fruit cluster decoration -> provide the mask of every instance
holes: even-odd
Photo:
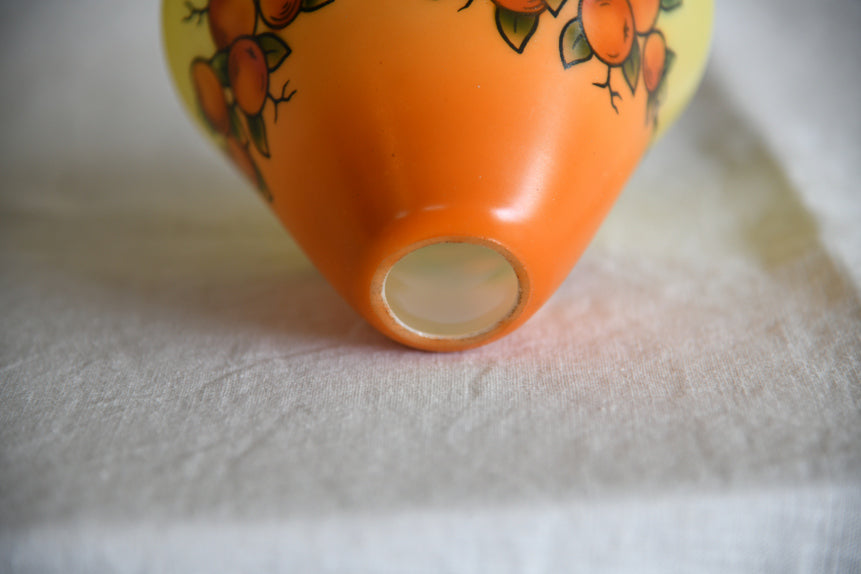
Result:
[[[249,150],[252,144],[262,158],[270,158],[270,152],[263,112],[271,104],[273,120],[277,123],[279,106],[290,101],[298,91],[289,87],[289,79],[278,88],[272,86],[272,76],[291,54],[291,47],[275,32],[287,28],[300,14],[316,11],[335,0],[209,0],[204,7],[196,7],[191,1],[185,2],[188,12],[183,21],[199,25],[207,21],[215,52],[210,57],[196,57],[189,67],[200,115],[213,134],[221,138],[224,151],[233,162],[255,185],[267,201],[272,201],[272,196]],[[612,86],[613,71],[618,69],[633,96],[641,85],[647,92],[646,123],[656,124],[667,76],[675,56],[657,25],[661,12],[670,12],[681,6],[683,0],[579,0],[576,16],[565,23],[559,35],[559,55],[564,68],[569,69],[595,59],[607,67],[606,76],[592,85],[607,90],[611,107],[618,114],[617,100],[623,99],[622,93]],[[495,8],[496,27],[504,42],[518,54],[523,53],[537,29],[542,16],[549,13],[555,20],[569,0],[491,0]],[[468,9],[475,0],[467,0],[457,11]]]
[[[592,84],[608,91],[611,106],[619,114],[616,100],[623,96],[611,86],[612,70],[619,67],[632,95],[637,91],[642,70],[643,84],[648,93],[646,122],[657,123],[657,113],[664,89],[665,80],[675,55],[667,46],[663,33],[657,27],[660,13],[674,10],[682,5],[682,0],[580,0],[577,15],[563,26],[559,39],[559,52],[563,66],[568,69],[595,58],[607,66],[606,79]],[[498,31],[507,44],[517,53],[522,53],[537,29],[542,15],[548,13],[556,18],[568,0],[492,0],[496,7],[495,18]],[[468,0],[458,11],[471,7],[474,0]]]
[[[298,91],[289,87],[288,79],[273,96],[271,83],[272,73],[279,69],[291,52],[290,47],[273,31],[287,28],[302,12],[314,12],[335,0],[210,0],[202,9],[187,1],[188,14],[183,21],[200,25],[207,20],[216,52],[211,56],[195,58],[191,63],[190,72],[200,113],[209,129],[223,138],[224,151],[234,163],[255,185],[267,201],[272,201],[272,197],[249,151],[249,145],[253,144],[261,156],[268,158],[270,153],[265,123],[261,114],[270,102],[277,123],[279,106],[290,101]]]

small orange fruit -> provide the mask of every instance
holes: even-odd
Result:
[[[548,7],[544,0],[493,0],[494,3],[499,6],[517,13],[530,14],[537,14],[543,12]]]
[[[191,69],[192,81],[200,107],[206,120],[215,132],[226,134],[230,131],[230,122],[227,105],[223,89],[215,72],[206,60],[199,58],[192,62]]]
[[[659,86],[665,72],[667,49],[663,34],[657,30],[648,35],[645,44],[643,52],[643,71],[644,81],[648,92],[653,93]]]
[[[602,61],[611,66],[621,65],[629,56],[634,39],[634,24],[632,10],[628,0],[581,0],[580,15],[585,36],[595,55]]]
[[[632,8],[636,32],[639,34],[646,34],[654,28],[658,15],[660,7],[660,0],[629,0]]]
[[[277,29],[282,29],[291,23],[299,13],[301,5],[301,0],[255,0],[260,14],[264,21],[270,28]]]
[[[264,53],[256,40],[247,37],[236,40],[231,47],[228,57],[228,76],[235,100],[240,109],[249,116],[254,116],[260,113],[268,95],[269,74]]]
[[[256,12],[253,0],[209,0],[208,13],[210,32],[218,50],[224,49],[241,36],[253,34],[256,18]]]

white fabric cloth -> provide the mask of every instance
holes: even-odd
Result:
[[[720,0],[713,61],[694,106],[647,157],[581,262],[548,306],[511,337],[478,350],[446,355],[412,351],[385,340],[355,315],[314,271],[260,201],[199,137],[177,104],[162,65],[157,2],[57,1],[0,4],[0,100],[4,131],[0,153],[0,572],[434,572],[842,573],[861,570],[861,127],[859,70],[861,3],[836,0]]]

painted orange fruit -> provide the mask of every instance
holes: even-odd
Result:
[[[633,15],[631,7],[628,0],[581,0],[580,13],[585,36],[595,55],[602,61],[611,66],[621,65],[627,58],[631,50],[635,35]]]
[[[261,16],[266,24],[271,28],[276,29],[282,29],[291,23],[299,13],[301,5],[301,0],[256,0],[257,5]]]
[[[647,89],[651,94],[658,88],[665,72],[667,50],[665,40],[663,34],[658,31],[650,33],[646,40],[643,52],[643,71],[644,81]]]
[[[226,48],[241,36],[250,35],[254,32],[256,17],[256,12],[253,0],[210,0],[208,6],[208,17],[211,36],[218,50]]]
[[[660,7],[660,0],[630,0],[636,32],[639,34],[646,34],[654,28],[658,15]]]
[[[206,120],[214,131],[226,135],[230,129],[230,122],[227,105],[223,89],[215,72],[206,60],[200,58],[193,61],[191,68],[192,81],[199,105]]]
[[[518,13],[529,14],[535,14],[543,12],[548,7],[544,0],[493,0],[494,3],[499,6]]]
[[[268,94],[269,74],[264,53],[255,39],[246,37],[236,40],[231,47],[228,57],[228,76],[235,100],[240,109],[249,116],[254,116],[260,113],[266,100]]]

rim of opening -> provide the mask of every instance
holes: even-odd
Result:
[[[409,343],[426,348],[429,343],[435,350],[442,346],[453,349],[464,348],[493,337],[513,321],[524,308],[528,284],[523,266],[509,251],[496,242],[477,238],[445,237],[415,243],[387,260],[378,270],[372,291],[379,314],[387,325]],[[447,269],[433,268],[434,254],[442,257],[446,247],[456,247],[450,261],[453,265]],[[457,285],[456,275],[468,267],[462,285]],[[466,310],[467,318],[462,321],[457,321],[457,315]],[[483,310],[469,312],[471,304],[476,304]],[[426,264],[426,269],[416,274],[416,267]],[[446,309],[446,303],[454,303],[454,309]],[[426,255],[430,262],[417,261]],[[457,253],[459,247],[467,247],[461,253]],[[443,292],[448,281],[449,293]],[[423,296],[433,300],[422,302]],[[415,309],[426,304],[425,309]],[[440,313],[445,316],[433,316]]]

